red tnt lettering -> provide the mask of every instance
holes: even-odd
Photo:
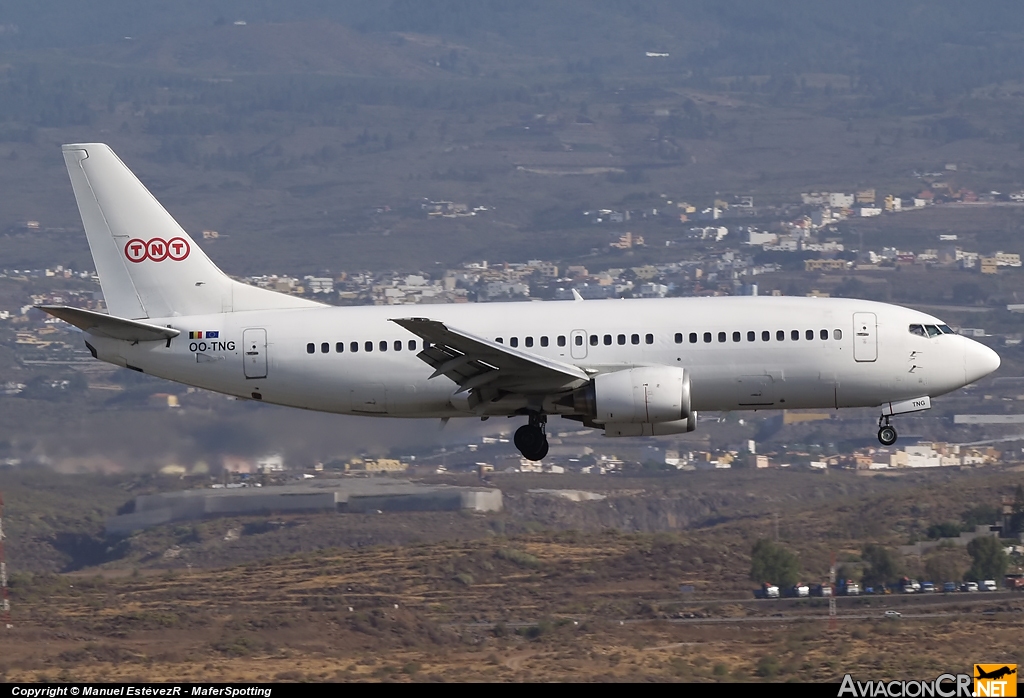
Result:
[[[147,260],[159,262],[169,258],[173,261],[182,261],[190,255],[190,244],[184,237],[176,237],[167,242],[160,238],[153,238],[148,241],[144,241],[140,239],[131,239],[124,247],[125,256],[129,261],[137,263]]]
[[[125,245],[124,252],[128,260],[137,263],[144,261],[147,257],[146,243],[144,241],[137,239],[132,239]]]
[[[147,245],[147,254],[150,260],[157,262],[162,261],[168,257],[168,249],[167,244],[162,238],[152,238]]]
[[[188,257],[190,251],[190,247],[187,241],[181,237],[175,237],[168,241],[167,245],[168,251],[168,257],[173,261],[181,261]]]

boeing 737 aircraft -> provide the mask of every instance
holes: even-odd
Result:
[[[939,319],[910,309],[862,300],[772,297],[734,297],[602,300],[531,303],[370,307],[334,307],[244,284],[224,275],[106,144],[71,144],[62,148],[109,314],[61,306],[40,308],[82,329],[93,357],[125,368],[222,393],[275,404],[343,414],[415,418],[516,416],[527,420],[515,433],[514,444],[528,460],[541,460],[547,453],[546,418],[555,414],[615,436],[671,435],[695,430],[697,411],[870,407],[880,409],[878,439],[885,446],[897,441],[890,417],[931,408],[931,398],[960,388],[996,370],[1001,360],[991,348],[956,334]]]

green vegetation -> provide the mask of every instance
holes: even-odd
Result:
[[[751,566],[750,577],[753,581],[774,583],[780,587],[789,587],[799,581],[800,566],[798,557],[788,550],[768,539],[760,539],[754,545],[751,554]]]
[[[1009,522],[1009,529],[1008,533],[1020,533],[1024,532],[1024,485],[1018,484],[1015,492],[1011,516]]]
[[[974,563],[964,575],[965,580],[1001,580],[1006,571],[1009,561],[1001,543],[997,538],[986,536],[972,540],[967,547],[967,551]]]
[[[894,581],[900,572],[896,556],[891,550],[883,546],[875,544],[867,544],[862,551],[862,559],[866,566],[863,578],[864,584],[871,586],[883,586]]]
[[[926,535],[928,539],[949,538],[955,538],[964,530],[962,526],[955,522],[942,522],[944,523],[934,524],[927,529]]]

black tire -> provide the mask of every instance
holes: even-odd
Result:
[[[548,448],[547,440],[543,431],[540,427],[529,425],[525,425],[516,430],[513,441],[516,447],[521,453],[525,457],[530,460],[539,460],[547,454]]]
[[[537,449],[530,454],[525,456],[528,460],[535,461],[540,461],[544,459],[548,453],[549,449],[549,444],[545,438]]]
[[[897,440],[898,436],[896,430],[892,427],[887,425],[880,428],[878,432],[878,439],[881,444],[885,446],[892,446]]]
[[[519,427],[514,434],[513,442],[515,447],[521,452],[527,450],[530,439],[529,431],[532,428],[528,425],[524,425]]]

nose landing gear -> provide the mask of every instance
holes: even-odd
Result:
[[[889,416],[883,415],[879,417],[879,428],[877,437],[880,443],[885,446],[891,446],[897,441],[898,435],[894,427],[891,426]]]
[[[513,442],[516,447],[526,459],[533,461],[540,461],[547,455],[549,447],[545,432],[546,422],[546,415],[533,413],[529,417],[529,423],[520,427],[515,431]]]

